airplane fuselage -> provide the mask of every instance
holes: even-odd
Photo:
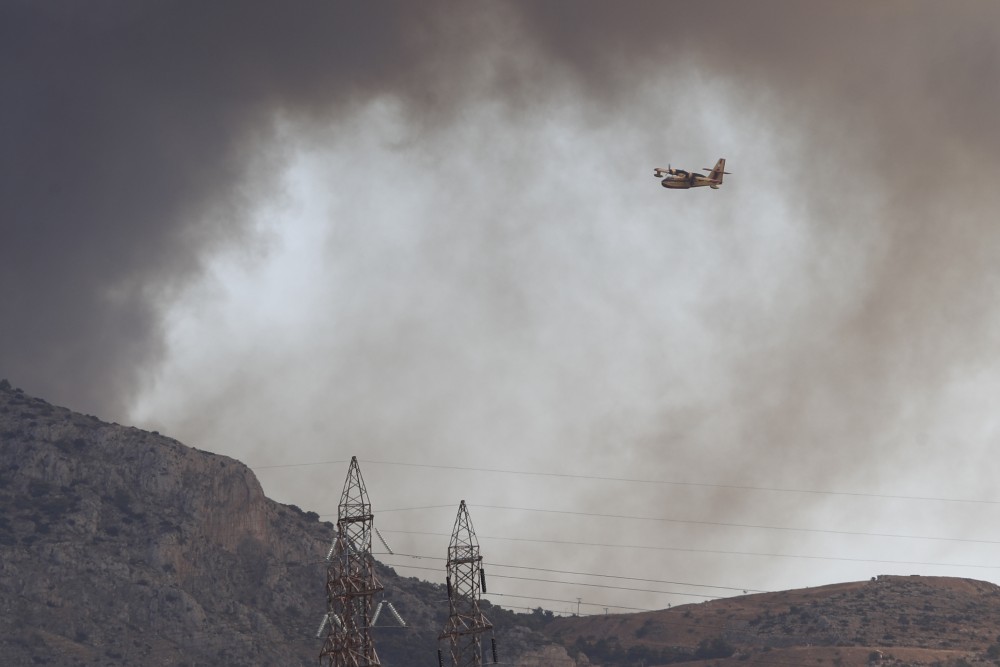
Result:
[[[719,181],[698,175],[692,175],[688,176],[668,176],[661,181],[662,186],[669,189],[688,189],[694,187],[708,186],[717,189],[719,185]]]

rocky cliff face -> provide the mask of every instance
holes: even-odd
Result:
[[[2,664],[103,665],[316,665],[321,643],[314,635],[325,607],[323,558],[334,528],[313,514],[266,499],[253,473],[239,461],[191,448],[158,434],[109,423],[31,398],[3,381],[0,385],[0,650]],[[376,629],[376,643],[383,665],[436,665],[437,634],[445,621],[444,588],[379,569],[388,597],[411,625],[410,629]],[[507,661],[547,644],[536,632],[500,627],[499,635],[512,638],[505,647]]]
[[[8,389],[0,392],[0,544],[3,548],[0,575],[4,653],[20,664],[258,664],[275,664],[291,655],[303,664],[315,664],[317,652],[307,638],[325,606],[321,558],[331,529],[295,510],[267,500],[252,472],[236,460],[195,450],[157,434],[99,421]]]

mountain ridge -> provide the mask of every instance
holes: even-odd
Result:
[[[316,514],[267,499],[253,471],[235,459],[190,447],[171,438],[53,406],[0,381],[0,656],[11,665],[316,665],[322,641],[314,636],[325,607],[325,555],[335,528]],[[727,598],[651,612],[560,618],[540,609],[521,615],[482,602],[495,626],[502,663],[528,667],[629,667],[763,665],[858,667],[871,664],[947,667],[1000,664],[1000,586],[970,578],[881,576],[865,581]],[[376,563],[385,594],[408,622],[408,628],[377,627],[373,630],[379,656],[386,667],[434,667],[439,634],[447,615],[446,592],[442,585],[397,575],[392,568]]]

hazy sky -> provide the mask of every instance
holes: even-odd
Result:
[[[381,2],[98,2],[83,4],[11,0],[0,7],[3,161],[0,261],[0,376],[49,401],[161,432],[253,465],[271,498],[334,516],[350,455],[358,455],[382,532],[398,553],[443,557],[459,500],[466,499],[491,573],[713,595],[732,591],[501,568],[505,565],[767,590],[863,579],[881,573],[942,574],[1000,581],[1000,466],[990,452],[1000,433],[1000,222],[1000,5],[994,2]],[[612,604],[652,609],[702,598],[498,579],[490,591],[570,602],[494,597],[507,605],[599,612]],[[651,175],[655,166],[710,167],[723,156],[731,173],[721,190],[665,191]],[[442,580],[443,562],[387,557],[404,574]]]

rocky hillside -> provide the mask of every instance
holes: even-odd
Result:
[[[314,637],[325,606],[323,557],[333,535],[333,524],[320,522],[317,515],[268,500],[251,470],[237,460],[194,449],[158,434],[109,423],[34,399],[0,380],[0,665],[316,665],[321,643]],[[412,627],[376,629],[377,650],[385,666],[436,665],[437,636],[448,614],[443,587],[401,576],[384,567],[379,570],[387,596]],[[562,651],[531,630],[508,623],[498,629],[507,660],[532,661],[531,655]]]

